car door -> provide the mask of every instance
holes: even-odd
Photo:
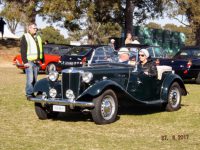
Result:
[[[152,101],[158,99],[159,99],[159,88],[157,79],[154,77],[149,76],[143,73],[142,71],[136,70],[131,72],[129,81],[128,90],[129,94],[130,94],[135,98],[138,100],[145,101]]]

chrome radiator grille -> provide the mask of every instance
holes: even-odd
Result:
[[[79,94],[80,86],[80,73],[76,71],[72,72],[74,71],[70,72],[63,72],[62,77],[62,90],[64,100],[66,97],[66,90],[70,89],[70,91],[71,89],[74,93],[76,99]]]

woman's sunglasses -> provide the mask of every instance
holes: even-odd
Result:
[[[139,56],[144,57],[146,55],[140,54],[139,55]]]

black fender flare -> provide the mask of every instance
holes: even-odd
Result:
[[[188,93],[186,89],[183,81],[181,77],[176,74],[168,74],[165,78],[163,82],[161,87],[161,91],[160,96],[161,100],[163,100],[167,102],[168,98],[169,87],[175,82],[177,82],[180,86],[181,90],[182,88],[181,94],[185,96]]]
[[[115,91],[116,90],[127,92],[123,89],[124,88],[115,82],[111,80],[102,80],[104,81],[100,81],[94,84],[84,91],[78,98],[79,99],[80,99],[85,96],[95,97],[99,96],[102,92],[109,88]]]
[[[34,92],[44,92],[48,93],[50,87],[49,80],[47,78],[43,78],[45,79],[42,79],[37,82],[36,83],[34,87]]]

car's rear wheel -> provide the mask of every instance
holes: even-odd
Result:
[[[175,111],[179,109],[180,109],[181,105],[181,95],[182,97],[181,93],[181,89],[178,83],[176,82],[174,82],[171,86],[168,93],[168,103],[166,105],[166,110],[169,111]]]
[[[200,84],[200,72],[199,72],[197,77],[195,81],[196,81],[197,84]]]
[[[93,99],[94,104],[95,106],[93,110],[91,111],[93,120],[97,124],[106,124],[114,122],[116,119],[117,114],[118,110],[118,102],[117,97],[113,90],[105,90],[101,95],[96,98]]]
[[[49,63],[46,68],[46,72],[45,70],[46,74],[49,74],[49,72],[54,71],[56,71],[56,64],[54,63]]]
[[[58,115],[59,113],[58,112],[54,112],[49,109],[51,108],[48,108],[48,106],[43,107],[40,103],[35,103],[35,109],[36,115],[37,115],[39,119],[43,120],[48,119],[55,119]]]

